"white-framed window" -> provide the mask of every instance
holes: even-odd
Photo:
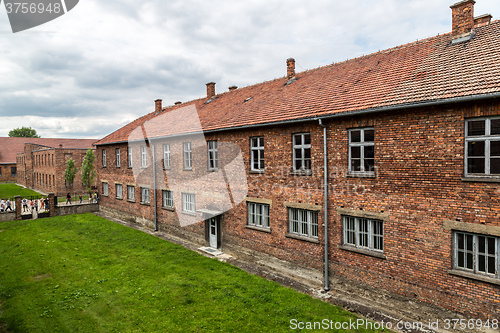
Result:
[[[150,203],[149,190],[149,188],[147,188],[141,187],[141,203],[148,204]]]
[[[183,211],[185,212],[194,213],[196,212],[195,203],[195,194],[187,193],[182,193],[182,203]]]
[[[131,168],[133,167],[133,158],[132,151],[133,153],[132,147],[128,147],[128,151],[127,149],[128,155],[128,167]]]
[[[170,154],[170,144],[163,144],[163,159],[164,169],[170,169],[171,165]]]
[[[107,182],[103,182],[102,185],[102,190],[103,196],[108,196],[108,192],[109,188],[108,189],[108,184]]]
[[[251,170],[254,171],[262,171],[265,169],[264,162],[264,137],[255,137],[251,138]]]
[[[141,166],[142,168],[146,168],[147,166],[147,147],[145,146],[141,146]]]
[[[466,135],[465,140],[465,171],[466,175],[492,176],[500,176],[500,117],[492,117],[488,118],[466,119],[465,128]]]
[[[351,246],[362,249],[380,252],[384,252],[384,232],[383,221],[372,219],[347,216],[343,216],[343,245]]]
[[[374,162],[375,158],[374,151],[374,127],[369,128],[353,129],[349,130],[349,173],[354,174],[374,174],[374,170],[375,166]]]
[[[311,170],[311,142],[310,133],[301,133],[293,135],[293,171],[307,171]]]
[[[288,208],[289,218],[289,230],[291,234],[313,238],[318,238],[318,213],[315,211],[306,210],[297,208]]]
[[[116,167],[121,167],[121,161],[120,150],[118,147],[115,151],[116,155]]]
[[[164,190],[162,191],[163,201],[163,207],[170,208],[174,208],[173,192],[169,190]]]
[[[127,185],[127,199],[131,201],[135,201],[135,187],[130,185]]]
[[[105,167],[106,167],[106,149],[103,149],[102,152],[102,166]]]
[[[115,184],[116,198],[122,199],[123,197],[123,188],[122,184]]]
[[[482,275],[494,278],[500,278],[500,239],[499,237],[456,231],[454,233],[454,269],[466,271],[475,274]]]
[[[269,212],[270,206],[267,204],[248,202],[248,225],[266,228],[270,228],[270,223]]]
[[[183,149],[184,165],[184,169],[188,169],[188,170],[192,169],[192,151],[191,142],[184,142],[183,145]]]
[[[211,140],[207,142],[208,160],[208,169],[211,170],[217,170],[218,166],[218,158],[217,141],[215,140]]]

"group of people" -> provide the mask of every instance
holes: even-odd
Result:
[[[89,201],[90,203],[94,202],[97,203],[98,201],[98,194],[96,191],[94,194],[90,194],[89,197]],[[71,194],[69,193],[67,193],[66,200],[66,205],[71,204]],[[83,202],[83,198],[82,194],[79,194],[79,202],[80,204]]]
[[[39,199],[30,199],[29,201],[25,198],[22,199],[22,210],[23,214],[26,211],[31,212],[35,211],[38,212],[43,209],[44,210],[49,210],[49,198],[47,197],[43,197]]]
[[[10,200],[11,199],[3,200],[5,199],[1,199],[0,202],[0,212],[14,211],[12,209],[12,204]]]

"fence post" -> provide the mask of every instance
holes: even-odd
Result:
[[[22,219],[22,201],[21,196],[15,196],[15,212],[16,220],[18,220]]]
[[[49,196],[49,213],[51,217],[56,216],[56,211],[55,209],[56,205],[55,201],[55,197],[54,193],[49,193],[48,198]]]

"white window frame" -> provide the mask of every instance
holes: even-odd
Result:
[[[163,144],[163,165],[164,169],[169,169],[171,168],[170,149],[170,144]]]
[[[262,136],[258,137],[254,137],[250,138],[251,152],[250,151],[251,159],[251,171],[263,171],[265,170],[264,159],[265,147],[264,138],[265,137]],[[257,165],[257,168],[254,166]],[[254,155],[256,154],[257,156]]]
[[[133,152],[132,147],[128,147],[128,167],[131,168],[133,167]]]
[[[116,156],[116,167],[120,168],[121,166],[121,159],[120,148],[116,148],[115,150]]]
[[[135,186],[129,185],[127,185],[127,200],[131,201],[135,201]]]
[[[102,186],[103,196],[108,196],[109,194],[109,187],[107,182],[102,182]]]
[[[371,141],[365,142],[365,131],[369,130],[374,132],[374,127],[366,127],[364,128],[357,128],[349,130],[349,138],[348,161],[348,173],[356,175],[356,174],[371,175],[375,175],[375,153],[374,156],[374,163],[373,170],[365,170],[365,159],[367,159],[365,156],[365,147],[373,147],[374,150],[375,142]],[[359,147],[360,149],[360,161],[361,171],[356,171],[352,170],[352,148]],[[360,131],[360,142],[352,142],[352,133]]]
[[[140,147],[141,151],[141,167],[143,168],[147,168],[147,148],[146,146],[142,146]]]
[[[500,279],[500,237],[460,231],[453,231],[453,269],[467,272],[475,275],[488,277],[498,279]],[[464,245],[464,249],[459,249],[459,234],[469,237],[472,237],[472,250],[467,249],[465,244]],[[491,239],[494,243],[494,254],[492,255],[488,253],[488,246],[486,245]],[[494,258],[493,268],[495,269],[495,273],[489,273],[489,263],[487,258]],[[485,238],[485,252],[480,252],[479,238]],[[466,255],[468,254],[472,255],[473,262],[472,263],[472,268],[464,267],[468,265]],[[480,264],[481,256],[485,256],[485,271],[480,271]],[[464,266],[459,266],[459,253],[463,251],[464,255],[463,261]],[[464,236],[464,243],[467,243]]]
[[[121,199],[123,198],[123,185],[121,184],[115,184],[115,186],[116,198]]]
[[[189,193],[182,193],[182,211],[188,213],[196,213],[196,207],[195,198],[195,194]]]
[[[184,169],[187,170],[192,170],[192,147],[191,142],[183,142],[183,159]]]
[[[102,152],[102,166],[105,167],[106,167],[106,149],[103,149]]]
[[[314,211],[297,208],[288,207],[289,223],[289,234],[316,239],[318,238],[318,212]]]
[[[144,204],[149,204],[150,202],[150,197],[149,193],[150,189],[146,187],[140,187],[141,193],[141,203]]]
[[[470,176],[479,177],[483,176],[490,177],[500,177],[500,174],[491,174],[491,141],[500,141],[500,134],[491,134],[491,120],[500,120],[500,117],[481,117],[479,118],[470,118],[465,121],[465,151],[464,172],[466,176]],[[484,158],[485,168],[484,173],[468,173],[469,152],[468,147],[471,142],[484,142],[485,146],[485,154]],[[476,121],[485,121],[485,135],[479,135],[469,136],[468,134],[469,122],[473,122]],[[500,158],[500,156],[496,156],[493,158]]]
[[[311,134],[309,133],[297,133],[293,135],[293,170],[298,172],[311,171],[312,167]],[[305,137],[309,135],[310,144],[305,144]],[[301,150],[301,157],[299,159],[296,155],[297,150]],[[309,150],[310,157],[306,159],[305,154],[306,150]],[[301,144],[296,144],[296,138],[301,137]],[[299,160],[301,165],[297,170],[296,163]],[[309,161],[309,167],[307,167],[307,161]]]
[[[163,207],[173,209],[174,207],[174,203],[173,192],[169,190],[163,190],[162,193],[162,199]]]
[[[266,204],[252,202],[248,202],[248,225],[258,227],[269,229],[270,227],[270,205]]]
[[[218,169],[218,145],[217,140],[208,140],[207,143],[208,170],[213,171]]]
[[[381,220],[348,216],[342,216],[343,222],[343,245],[365,250],[382,253],[384,252],[385,243],[384,228],[384,222]],[[362,236],[367,237],[364,241]],[[378,233],[376,228],[380,229]]]

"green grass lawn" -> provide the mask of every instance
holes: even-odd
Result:
[[[16,196],[27,197],[36,196],[34,197],[39,197],[42,195],[39,193],[34,191],[12,183],[3,183],[1,184],[0,185],[0,198],[6,199],[7,198],[13,199]]]
[[[150,235],[109,221],[91,214],[85,214],[36,220],[0,223],[0,333],[3,328],[11,332],[290,332],[290,320],[312,322],[327,319],[335,322],[356,320],[355,316],[341,309],[248,273],[238,268],[198,254]]]

